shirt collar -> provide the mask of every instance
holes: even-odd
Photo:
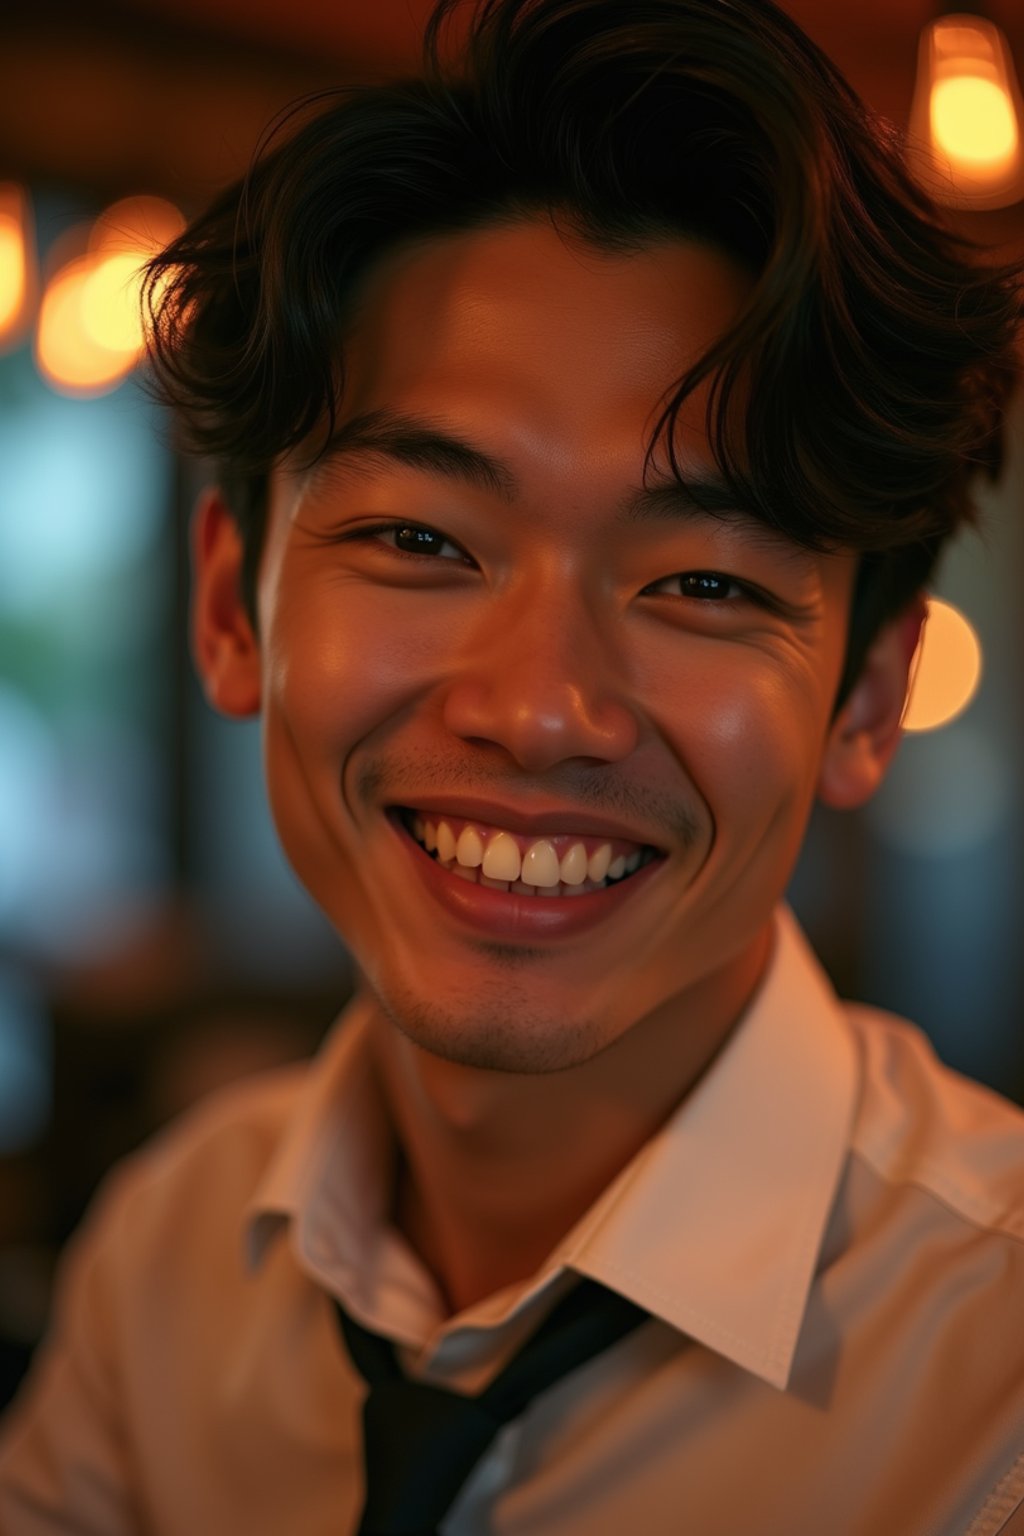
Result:
[[[640,1305],[778,1388],[786,1386],[829,1215],[848,1152],[859,1078],[855,1049],[836,996],[788,908],[778,909],[774,954],[757,996],[718,1057],[672,1117],[614,1182],[563,1245],[566,1263],[625,1294]]]
[[[756,997],[712,1065],[676,1111],[559,1244],[541,1276],[523,1286],[523,1304],[568,1269],[605,1283],[673,1326],[778,1388],[786,1386],[826,1224],[846,1158],[858,1087],[856,1056],[838,1000],[792,915],[784,906],[777,911],[774,952]],[[311,1069],[277,1153],[248,1212],[250,1262],[258,1265],[271,1237],[291,1220],[296,1250],[329,1290],[347,1289],[370,1312],[372,1284],[382,1277],[424,1304],[423,1272],[385,1221],[394,1169],[394,1144],[365,1041],[370,1001],[357,998],[331,1033]]]
[[[272,1238],[290,1220],[296,1221],[303,1242],[299,1245],[329,1264],[340,1248],[352,1256],[364,1249],[385,1222],[395,1155],[393,1138],[373,1069],[366,1034],[370,1010],[368,998],[360,996],[352,1001],[334,1025],[310,1067],[275,1154],[247,1210],[246,1237],[250,1266],[258,1267]]]

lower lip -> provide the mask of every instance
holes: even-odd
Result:
[[[604,889],[573,897],[542,897],[495,890],[450,874],[413,838],[395,814],[388,817],[410,858],[414,869],[427,890],[453,916],[489,937],[510,940],[534,940],[570,937],[583,933],[620,911],[624,904],[642,893],[665,861],[659,856],[625,880]]]

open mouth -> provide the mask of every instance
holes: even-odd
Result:
[[[405,831],[440,866],[455,877],[486,888],[536,898],[564,898],[592,894],[625,883],[647,865],[663,856],[655,847],[616,838],[562,833],[532,837],[456,816],[429,814],[407,807],[397,807],[394,813]]]

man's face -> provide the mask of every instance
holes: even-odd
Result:
[[[722,254],[683,239],[614,257],[563,239],[541,220],[432,239],[388,258],[368,280],[347,350],[342,422],[374,412],[372,446],[340,448],[310,470],[284,464],[275,472],[260,586],[260,684],[270,802],[282,842],[298,875],[343,936],[385,1012],[422,1047],[468,1064],[527,1072],[557,1070],[586,1060],[637,1024],[763,949],[771,912],[791,875],[819,778],[847,633],[853,558],[809,554],[743,516],[700,514],[669,494],[641,499],[644,452],[666,394],[698,354],[729,324],[750,281]],[[521,890],[480,885],[477,870],[446,868],[421,845],[431,824],[450,863],[452,839],[466,858],[495,844],[489,867],[519,860]],[[713,476],[701,393],[683,411],[679,458],[693,475]],[[598,889],[607,846],[627,878]]]

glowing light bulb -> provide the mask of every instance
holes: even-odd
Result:
[[[927,618],[903,722],[904,729],[913,732],[933,730],[949,723],[963,713],[976,694],[982,671],[982,651],[976,632],[963,614],[954,605],[932,597],[927,603]]]
[[[140,310],[141,261],[137,253],[124,254],[113,252],[101,254],[84,278],[79,299],[82,325],[93,341],[110,351],[137,355],[143,343],[143,331]]]
[[[0,345],[8,347],[20,341],[30,302],[34,253],[28,199],[20,186],[8,183],[0,186]]]
[[[131,369],[136,359],[136,350],[115,350],[98,341],[86,326],[84,296],[89,282],[97,268],[97,257],[90,252],[65,264],[51,279],[43,295],[36,334],[35,355],[40,372],[57,392],[77,396],[91,396],[104,393],[115,387]]]
[[[84,396],[100,394],[114,388],[137,363],[145,346],[140,296],[144,264],[184,229],[184,218],[174,206],[162,199],[142,196],[123,199],[105,210],[93,224],[86,239],[83,232],[76,232],[78,254],[61,265],[47,286],[40,309],[36,340],[36,363],[52,387],[65,394]]]
[[[141,293],[144,265],[184,230],[186,220],[174,205],[160,197],[140,195],[127,197],[108,207],[96,220],[89,235],[89,248],[98,257],[96,266],[82,293],[83,321],[94,341],[113,350],[133,351],[136,357],[141,355],[145,341],[141,302]],[[165,272],[157,286],[155,298],[171,277]]]
[[[994,81],[973,75],[964,75],[938,82],[933,89],[931,97],[931,127],[933,139],[953,159],[981,167],[1002,164],[1012,156],[1018,145],[1019,136],[1012,102],[1006,90]]]
[[[1009,46],[999,28],[978,16],[964,14],[940,17],[927,26],[921,36],[917,79],[910,121],[911,162],[932,196],[952,206],[990,208],[1008,205],[1024,196],[1024,151],[1022,147],[1024,108]]]
[[[93,225],[89,239],[90,249],[127,254],[137,253],[140,262],[148,259],[178,236],[185,227],[184,217],[174,205],[165,199],[147,195],[138,195],[124,198],[106,208]]]
[[[0,328],[6,330],[20,313],[24,301],[26,285],[26,267],[23,235],[19,222],[9,214],[0,211]]]

